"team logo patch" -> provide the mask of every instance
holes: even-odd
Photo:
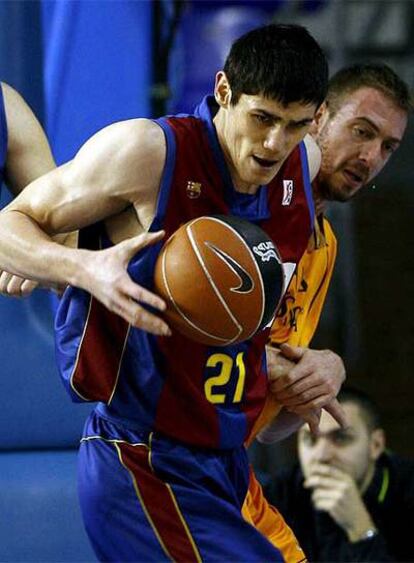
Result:
[[[293,195],[294,185],[293,180],[283,180],[283,193],[282,206],[287,206],[291,204],[292,199]]]
[[[274,246],[272,242],[268,241],[269,242],[263,242],[258,245],[253,247],[253,252],[261,258],[262,262],[267,262],[272,259],[276,259],[280,264],[280,261]]]
[[[198,198],[201,194],[201,190],[202,184],[198,182],[192,181],[188,181],[187,184],[186,191],[187,195],[190,199],[194,199]]]

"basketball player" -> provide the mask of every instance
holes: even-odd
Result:
[[[268,330],[245,343],[220,349],[233,364],[230,381],[217,390],[227,398],[224,404],[204,395],[205,382],[218,374],[208,363],[216,351],[172,333],[156,312],[165,309],[163,301],[151,292],[153,267],[164,236],[169,236],[182,223],[203,214],[229,213],[255,221],[275,240],[285,262],[299,263],[313,228],[314,215],[305,145],[301,142],[326,94],[327,63],[319,47],[302,27],[272,25],[250,32],[234,43],[223,70],[216,76],[215,97],[204,100],[193,117],[173,117],[156,120],[132,120],[111,125],[92,137],[73,160],[34,182],[0,215],[0,264],[14,273],[35,279],[73,285],[64,295],[57,318],[58,364],[73,399],[101,401],[88,421],[80,449],[79,474],[81,503],[85,526],[100,560],[225,560],[282,561],[284,556],[240,516],[248,480],[248,462],[243,444],[261,410],[266,392],[266,374],[262,362]],[[244,390],[240,402],[233,404],[230,390],[239,373],[235,361],[241,351],[247,368]],[[50,235],[80,228],[81,249],[69,249],[51,242]],[[295,199],[283,206],[283,179],[287,177],[295,183]],[[200,198],[187,198],[187,184],[194,181],[201,183]],[[299,549],[295,561],[304,557]]]
[[[47,139],[38,121],[30,108],[17,91],[5,83],[1,83],[0,93],[0,187],[4,180],[14,197],[18,195],[22,189],[35,179],[54,168],[55,164]],[[15,295],[25,295],[31,291],[36,284],[0,270],[0,292]]]
[[[317,326],[328,288],[336,256],[336,240],[331,227],[324,214],[329,201],[349,201],[366,185],[370,184],[383,168],[401,143],[406,127],[409,113],[412,107],[408,87],[388,66],[381,64],[361,64],[342,69],[330,79],[327,100],[319,109],[310,131],[321,149],[322,158],[320,171],[312,185],[316,208],[315,228],[305,253],[290,284],[278,317],[271,330],[271,342],[276,346],[286,342],[297,348],[292,349],[291,359],[295,360],[294,355],[305,354]],[[293,396],[301,382],[301,378],[296,376],[294,365],[283,367],[289,375],[276,378],[264,409],[253,433],[273,419],[274,423],[258,434],[262,441],[270,442],[281,436],[277,415],[286,417],[286,411],[281,409],[282,404],[290,408],[296,408],[298,399]],[[280,526],[279,519],[273,508],[269,507],[253,474],[251,474],[249,490],[244,509],[247,518],[255,523],[277,546],[280,542],[279,533]],[[270,363],[276,366],[280,358],[277,351],[269,350]],[[308,390],[310,400],[317,396],[317,387]]]

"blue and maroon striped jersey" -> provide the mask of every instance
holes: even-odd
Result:
[[[188,444],[211,448],[232,448],[243,444],[263,406],[267,387],[264,347],[270,330],[265,329],[248,341],[226,347],[211,347],[193,342],[176,333],[169,337],[158,337],[128,326],[121,318],[111,313],[87,293],[77,288],[69,288],[63,297],[56,318],[56,344],[58,364],[64,382],[74,401],[101,401],[97,408],[100,415],[134,430],[152,430]],[[206,97],[193,115],[170,116],[157,121],[166,135],[167,155],[154,219],[150,231],[165,229],[167,238],[182,224],[199,216],[215,214],[232,214],[257,223],[275,242],[285,263],[297,264],[305,249],[312,230],[314,214],[305,147],[302,143],[292,153],[277,176],[269,185],[261,186],[255,195],[235,192],[212,122],[211,99]],[[141,250],[131,261],[128,268],[131,279],[152,290],[154,266],[161,247],[161,243]],[[81,236],[88,248],[101,248],[110,245],[103,223],[84,229]]]

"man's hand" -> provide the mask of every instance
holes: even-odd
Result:
[[[340,426],[346,426],[346,418],[343,410],[336,399],[336,397],[345,378],[345,369],[341,358],[333,352],[328,350],[315,350],[299,347],[294,347],[283,343],[280,347],[280,355],[276,358],[272,355],[270,359],[271,370],[276,373],[279,368],[279,374],[270,385],[270,390],[274,395],[287,409],[300,415],[309,412],[320,413],[320,409],[324,408],[333,416]],[[272,367],[277,361],[282,362],[287,359],[296,364],[283,375],[280,368]]]
[[[158,296],[132,281],[127,272],[128,263],[137,252],[145,247],[161,240],[164,236],[164,230],[156,233],[144,233],[101,251],[86,251],[84,270],[80,273],[79,286],[85,289],[99,300],[111,311],[115,312],[133,326],[157,335],[170,335],[171,331],[166,323],[159,317],[145,309],[140,303],[148,305],[160,311],[165,311],[166,303]]]
[[[34,281],[25,279],[20,277],[16,275],[11,274],[5,271],[0,271],[0,294],[13,297],[25,297],[29,295],[38,285],[38,283]]]
[[[296,364],[292,361],[283,356],[280,349],[268,346],[266,348],[268,378],[270,383],[270,390],[277,402],[284,405],[283,401],[280,401],[278,395],[273,393],[273,383],[282,378],[287,377]],[[291,428],[289,434],[295,431],[304,423],[308,423],[312,433],[317,433],[321,414],[321,408],[310,408],[302,411],[300,414],[291,409],[284,408],[284,412],[281,412],[277,418],[279,424],[284,419],[288,422],[282,426]],[[267,441],[276,441],[273,439]]]
[[[304,483],[304,487],[312,490],[312,500],[314,507],[318,510],[326,511],[347,534],[350,541],[355,542],[359,540],[368,529],[376,529],[372,519],[366,508],[356,484],[350,475],[339,469],[330,465],[318,463],[313,466],[311,472]]]

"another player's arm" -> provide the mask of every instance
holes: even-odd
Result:
[[[5,181],[13,195],[17,196],[22,190],[26,186],[37,178],[54,169],[56,165],[46,136],[40,124],[32,110],[19,93],[6,83],[1,83],[3,95],[7,126],[7,149],[5,171]],[[32,281],[15,276],[5,271],[0,271],[0,293],[16,296],[21,296],[30,293],[37,284]],[[56,242],[75,246],[76,233],[66,233],[55,237]]]
[[[43,129],[35,115],[29,106],[19,93],[6,83],[1,83],[3,94],[7,125],[7,132],[8,136],[5,175],[5,181],[11,192],[16,196],[29,184],[43,175],[56,168],[56,164],[47,138]],[[77,232],[54,235],[54,241],[71,246],[76,246]]]
[[[56,165],[45,134],[35,115],[19,93],[6,83],[1,84],[3,94],[7,125],[8,140],[7,147],[5,178],[6,183],[13,194],[18,195],[24,187],[39,177],[54,169]]]
[[[163,132],[156,124],[146,120],[132,120],[112,125],[99,132],[82,147],[74,160],[52,171],[31,183],[11,204],[0,213],[0,267],[17,275],[39,281],[73,285],[86,289],[110,309],[124,317],[128,322],[152,332],[165,334],[169,332],[167,325],[160,319],[143,309],[137,302],[141,301],[163,310],[165,304],[161,299],[133,282],[126,273],[126,267],[130,259],[141,247],[161,239],[164,233],[149,234],[143,231],[149,225],[144,225],[142,234],[105,250],[95,252],[82,249],[69,248],[56,244],[50,237],[56,234],[73,231],[115,214],[134,204],[138,217],[142,208],[154,208],[165,159],[166,148]]]

